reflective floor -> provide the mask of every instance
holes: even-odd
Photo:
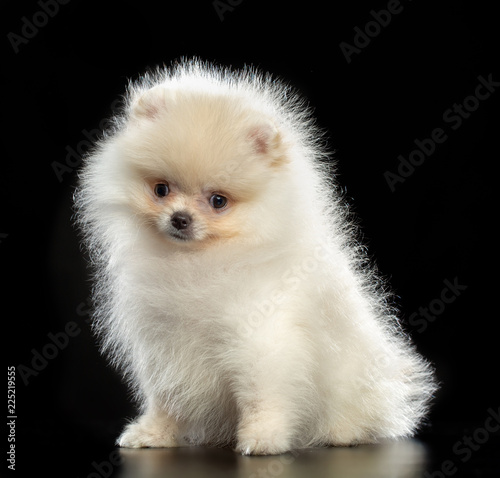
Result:
[[[116,476],[123,478],[198,477],[236,477],[240,478],[275,477],[354,477],[393,477],[421,477],[426,463],[426,450],[423,444],[414,439],[371,446],[362,446],[350,448],[324,448],[299,450],[278,456],[256,457],[242,456],[229,449],[212,449],[200,447],[171,449],[119,449],[120,469]]]
[[[191,478],[222,478],[226,477],[247,478],[414,478],[500,478],[500,427],[487,422],[490,432],[486,427],[466,424],[453,424],[412,439],[351,447],[340,447],[301,449],[277,456],[243,456],[228,448],[188,447],[165,449],[120,449],[113,444],[124,423],[69,423],[57,425],[49,420],[16,431],[16,476],[27,477],[45,476],[71,478],[164,478],[168,477]]]

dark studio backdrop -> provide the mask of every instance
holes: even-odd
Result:
[[[81,158],[111,113],[129,78],[137,78],[146,68],[193,56],[236,68],[251,64],[289,82],[301,91],[314,109],[319,125],[328,131],[329,146],[337,160],[337,179],[359,220],[364,240],[381,273],[390,280],[404,326],[422,354],[432,361],[442,384],[421,439],[430,441],[464,470],[493,470],[489,461],[495,442],[492,430],[474,437],[477,428],[495,428],[500,402],[498,371],[499,342],[495,260],[497,255],[496,214],[492,208],[497,186],[500,82],[495,36],[499,26],[487,2],[383,0],[364,2],[302,2],[234,0],[188,2],[120,1],[9,1],[3,4],[3,149],[1,175],[0,253],[2,262],[3,324],[8,366],[16,366],[16,465],[22,474],[38,455],[48,460],[39,469],[66,470],[65,476],[87,476],[92,470],[89,464],[107,454],[126,417],[135,414],[127,389],[99,353],[89,325],[89,284],[84,257],[71,221],[72,195]],[[469,460],[464,464],[452,448],[466,434],[473,436]]]

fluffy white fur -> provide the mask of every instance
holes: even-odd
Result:
[[[196,61],[189,61],[147,75],[129,87],[125,108],[85,162],[75,200],[80,224],[95,267],[95,327],[112,362],[123,370],[141,406],[141,416],[125,428],[117,443],[125,447],[169,447],[190,444],[231,445],[244,454],[279,454],[298,446],[367,444],[382,439],[412,435],[424,416],[435,387],[431,370],[401,331],[379,282],[368,265],[365,252],[356,242],[342,202],[336,196],[319,134],[303,101],[286,86],[251,69],[236,73]],[[186,231],[173,228],[172,216],[180,211],[192,220]],[[227,198],[227,206],[219,210],[209,204],[214,193]],[[168,184],[168,195],[159,198],[155,184]]]

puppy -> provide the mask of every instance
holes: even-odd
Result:
[[[286,86],[249,68],[239,73],[194,60],[148,74],[130,85],[123,112],[116,116],[112,127],[85,160],[75,198],[78,220],[95,269],[95,328],[112,363],[121,369],[134,392],[142,414],[126,426],[117,443],[124,447],[172,447],[190,445],[234,446],[239,453],[262,455],[283,453],[293,448],[323,445],[350,445],[412,435],[425,415],[435,387],[431,366],[417,354],[399,326],[378,279],[368,265],[331,178],[320,136],[303,101]]]

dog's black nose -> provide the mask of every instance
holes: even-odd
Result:
[[[188,213],[184,212],[175,212],[171,217],[171,224],[178,230],[183,230],[188,228],[192,221],[192,218]]]

